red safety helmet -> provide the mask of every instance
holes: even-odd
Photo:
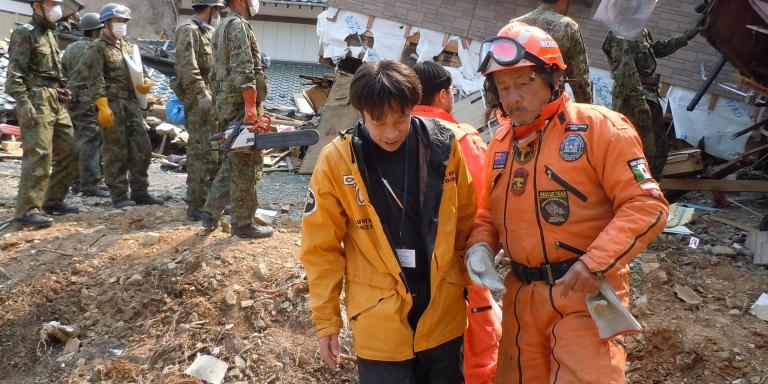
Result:
[[[485,40],[482,44],[480,54],[480,64],[478,70],[485,76],[497,71],[514,67],[529,66],[534,66],[544,69],[554,69],[565,70],[566,66],[559,48],[554,39],[548,34],[540,29],[521,22],[512,22],[500,30],[497,36]]]

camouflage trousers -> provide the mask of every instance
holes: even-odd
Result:
[[[641,138],[643,145],[644,153],[648,161],[652,175],[658,180],[661,178],[669,150],[669,141],[667,131],[667,127],[663,119],[663,112],[658,101],[653,101],[638,97],[639,101],[626,98],[613,100],[614,105],[612,109],[623,114],[632,122]]]
[[[98,188],[98,184],[102,178],[100,162],[101,158],[101,140],[100,129],[96,121],[95,106],[93,101],[81,95],[71,103],[68,108],[74,127],[77,150],[78,161],[76,176],[73,182],[73,189],[77,189],[81,192],[87,192],[94,193]]]
[[[105,183],[109,188],[113,203],[126,198],[130,187],[131,194],[134,196],[147,194],[148,186],[148,169],[151,161],[152,149],[148,134],[143,119],[142,112],[136,100],[119,98],[109,98],[109,105],[114,115],[114,128],[102,128],[101,133]]]
[[[248,226],[252,224],[254,215],[258,205],[257,186],[261,178],[263,166],[263,152],[244,151],[242,152],[228,152],[223,157],[221,165],[211,186],[206,199],[204,210],[216,219],[220,219],[227,202],[231,200],[231,226]],[[241,97],[238,103],[235,97],[223,95],[216,98],[216,110],[219,121],[219,127],[224,129],[229,122],[242,118],[244,109]]]
[[[216,176],[219,166],[217,152],[211,151],[212,147],[209,137],[215,132],[213,127],[215,121],[213,108],[205,113],[198,108],[198,100],[194,97],[183,98],[186,122],[185,127],[190,136],[186,147],[187,159],[187,181],[186,202],[189,208],[200,209],[204,206],[208,192]]]
[[[53,88],[33,87],[28,94],[37,116],[35,120],[19,117],[19,123],[21,128],[23,153],[21,175],[15,209],[15,218],[21,218],[25,213],[38,211],[44,206],[63,202],[67,194],[75,173],[76,161],[74,134],[70,118],[64,105],[59,102],[57,91]]]

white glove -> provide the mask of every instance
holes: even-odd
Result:
[[[494,254],[490,247],[487,243],[482,242],[474,245],[466,251],[466,266],[471,279],[476,285],[493,290],[505,291],[505,287],[502,279],[497,272],[494,265]]]
[[[206,90],[198,94],[198,107],[203,111],[209,111],[212,105],[212,97],[210,93]]]

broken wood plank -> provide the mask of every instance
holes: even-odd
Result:
[[[709,191],[732,192],[768,192],[768,181],[760,180],[733,180],[711,179],[680,179],[662,178],[661,183],[662,189],[667,190],[694,191]]]
[[[709,215],[709,219],[712,220],[716,221],[747,232],[757,231],[757,229],[749,226],[732,221],[731,220],[714,215]]]
[[[360,117],[359,112],[349,105],[332,105],[329,103],[325,108],[317,128],[320,135],[320,139],[318,143],[309,147],[306,153],[299,171],[300,174],[311,174],[313,171],[322,149],[334,139],[338,136],[339,131],[344,131],[354,126],[359,121]]]
[[[664,177],[671,176],[677,176],[695,174],[701,172],[703,169],[703,163],[701,157],[700,149],[693,149],[691,150],[687,150],[671,152],[668,156],[667,161],[662,172]]]

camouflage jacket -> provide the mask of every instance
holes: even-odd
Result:
[[[210,35],[213,31],[212,27],[199,20],[193,18],[178,27],[175,34],[176,53],[175,60],[175,67],[177,82],[177,94],[182,93],[190,95],[197,95],[210,87],[209,78],[213,65],[212,47]]]
[[[29,89],[34,86],[45,86],[54,87],[55,82],[61,79],[62,75],[60,59],[60,50],[52,31],[54,25],[48,22],[42,17],[35,15],[30,23],[17,27],[12,34],[9,49],[9,63],[5,88],[6,93],[18,100],[21,104],[29,101]]]
[[[240,94],[244,86],[255,85],[258,95],[257,102],[261,103],[266,97],[268,91],[267,78],[261,64],[261,50],[252,27],[244,17],[233,11],[221,24],[216,30],[213,38],[214,68],[211,78],[211,82],[214,94],[221,92],[229,94],[235,93]]]
[[[626,40],[617,36],[610,31],[607,35],[602,48],[608,59],[614,84],[612,93],[614,101],[626,98],[645,98],[649,100],[656,100],[658,96],[659,79],[656,75],[656,59],[670,55],[686,45],[691,37],[687,36],[687,32],[666,40],[655,40],[647,29],[644,29],[641,36],[638,40]]]
[[[64,77],[68,79],[67,88],[71,90],[76,97],[85,93],[93,79],[93,75],[89,68],[78,68],[78,66],[85,62],[85,57],[88,49],[92,43],[91,39],[79,41],[71,44],[66,48],[62,57],[62,72]]]
[[[124,54],[131,55],[132,47],[126,40],[121,39],[114,43],[108,40],[104,33],[100,37],[93,41],[87,51],[86,58],[78,68],[88,72],[82,76],[88,76],[92,79],[88,93],[93,100],[103,97],[114,98],[135,99],[134,89],[129,71],[123,57]]]
[[[540,28],[552,36],[560,49],[567,67],[565,71],[577,102],[582,103],[592,103],[592,92],[589,77],[589,63],[579,25],[572,19],[553,10],[549,4],[541,4],[538,8],[527,14],[511,20],[521,22]]]

